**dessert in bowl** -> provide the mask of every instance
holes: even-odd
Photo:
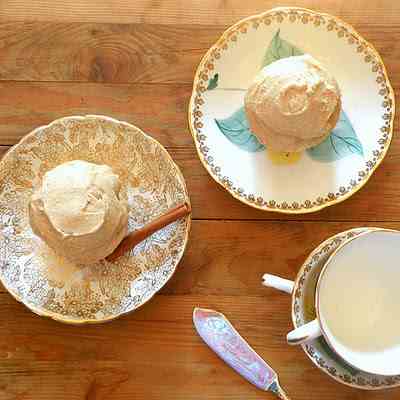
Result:
[[[190,202],[184,179],[179,169],[162,145],[133,125],[107,117],[94,115],[65,117],[38,128],[25,137],[4,156],[0,163],[0,262],[3,267],[0,271],[0,279],[6,289],[33,312],[70,324],[96,323],[109,321],[136,309],[148,301],[173,275],[186,247],[190,228],[190,214],[159,230],[113,262],[103,259],[126,233],[140,231],[178,205]]]
[[[247,117],[251,131],[255,134],[260,142],[272,151],[279,152],[299,152],[319,144],[328,136],[337,123],[341,109],[340,90],[336,79],[319,62],[309,55],[303,55],[284,58],[274,62],[262,69],[248,89],[244,101]]]
[[[195,75],[189,111],[189,125],[200,159],[210,175],[234,197],[248,205],[262,210],[296,214],[313,212],[347,199],[365,184],[383,159],[389,147],[393,129],[395,98],[382,60],[377,51],[352,27],[334,16],[296,7],[279,7],[245,19],[230,27],[203,57]]]
[[[29,205],[29,212],[30,222],[33,232],[44,240],[54,251],[72,261],[82,264],[89,264],[103,259],[113,252],[127,233],[128,219],[128,205],[125,199],[120,198],[120,185],[119,178],[108,165],[99,165],[79,160],[75,160],[62,164],[47,172],[44,176],[41,187],[35,192]]]

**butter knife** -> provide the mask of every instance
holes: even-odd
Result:
[[[260,389],[266,391],[270,391],[275,394],[279,398],[285,400],[290,400],[287,395],[280,386],[276,372],[259,356],[239,334],[223,314],[210,309],[195,308],[193,314],[193,321],[196,329],[199,335],[210,348],[232,368],[250,382]]]

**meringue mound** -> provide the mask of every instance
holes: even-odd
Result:
[[[128,213],[127,202],[119,198],[120,192],[119,176],[115,174],[109,166],[95,164],[83,161],[77,160],[64,163],[49,171],[44,175],[41,188],[32,196],[29,206],[29,218],[33,232],[43,240],[57,253],[76,263],[83,264],[93,263],[103,259],[115,249],[127,233]]]
[[[317,145],[324,140],[335,126],[338,120],[341,108],[341,98],[339,86],[336,80],[319,62],[309,55],[302,55],[285,58],[274,62],[262,69],[248,89],[245,98],[245,108],[250,127],[261,143],[267,146],[269,150],[280,152],[298,152]]]

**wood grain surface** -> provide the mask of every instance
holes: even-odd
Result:
[[[206,24],[221,25],[232,24],[242,18],[268,10],[269,8],[288,5],[308,8],[341,16],[353,24],[367,22],[371,25],[382,23],[387,24],[398,24],[400,16],[400,11],[396,1],[390,0],[292,0],[289,4],[271,0],[135,0],[110,0],[98,2],[91,0],[65,0],[58,2],[51,0],[1,0],[0,5],[0,18],[7,21],[46,21],[69,22],[94,22],[164,24],[173,25],[184,23],[193,24]]]
[[[187,110],[194,72],[201,57],[226,27],[242,18],[282,4],[268,0],[110,0],[104,1],[0,0],[0,155],[34,128],[66,115],[103,114],[133,123],[160,141],[180,166],[186,179],[192,203],[194,220],[188,249],[173,278],[152,301],[133,314],[101,326],[73,327],[35,316],[0,287],[0,400],[108,400],[273,399],[272,395],[258,391],[223,363],[203,343],[193,329],[191,317],[194,306],[210,307],[224,312],[248,341],[278,372],[283,385],[293,400],[394,400],[400,398],[400,389],[378,392],[364,392],[340,385],[316,368],[299,348],[288,348],[284,337],[291,328],[289,296],[261,286],[261,274],[268,272],[292,279],[311,250],[329,236],[352,227],[375,226],[400,229],[400,142],[398,138],[399,116],[395,121],[394,138],[388,155],[365,188],[343,203],[314,214],[299,216],[286,216],[254,210],[233,199],[211,179],[199,161],[187,125]],[[302,6],[337,15],[353,25],[381,53],[395,91],[400,90],[400,3],[390,0],[293,0],[290,5]]]
[[[194,73],[201,58],[208,49],[219,37],[227,26],[182,24],[176,25],[152,24],[66,23],[40,22],[0,22],[1,59],[0,70],[0,80],[91,82],[124,83],[161,83],[192,84]],[[360,33],[377,48],[384,60],[394,86],[400,87],[400,69],[398,61],[400,54],[400,28],[399,24],[388,25],[376,23],[372,26],[364,22],[354,26]]]

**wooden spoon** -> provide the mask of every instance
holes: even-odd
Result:
[[[125,237],[114,251],[109,255],[106,258],[107,261],[112,262],[114,261],[125,253],[129,251],[145,239],[157,231],[177,220],[191,213],[191,206],[187,203],[183,203],[171,209],[166,213],[162,215],[145,226],[132,232]]]

